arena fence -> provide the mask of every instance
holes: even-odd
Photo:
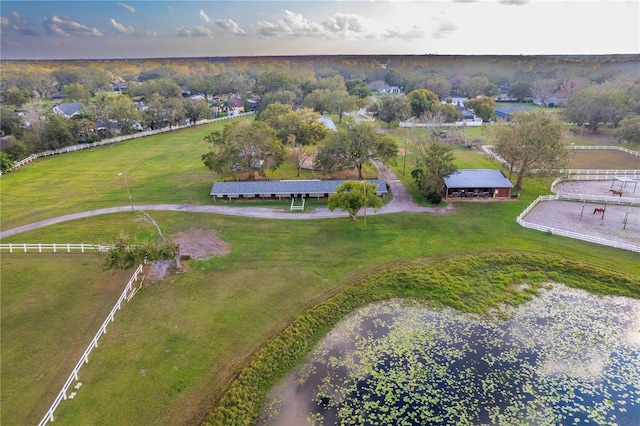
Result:
[[[546,195],[540,196],[529,205],[516,219],[517,223],[525,228],[537,230],[551,234],[563,236],[603,245],[635,252],[640,252],[640,246],[636,245],[618,242],[565,230],[527,222],[523,219],[541,202],[562,200],[567,201],[595,201],[593,200],[585,199],[585,195],[574,194],[570,195],[557,195]],[[618,204],[640,206],[640,199],[634,199],[633,204],[625,203],[615,203]],[[603,198],[614,198],[612,197],[598,197],[597,201],[604,202]]]
[[[140,264],[130,279],[118,300],[96,334],[85,351],[80,358],[51,406],[39,424],[39,426],[43,426],[50,422],[54,422],[54,412],[62,401],[75,398],[76,392],[69,393],[69,389],[74,382],[78,381],[78,373],[81,367],[88,362],[88,357],[92,350],[97,347],[98,340],[102,335],[106,333],[106,328],[108,324],[114,320],[114,315],[121,307],[122,302],[131,300],[141,286],[144,278],[141,279],[139,285],[134,287],[134,283],[138,282],[138,277],[144,268]],[[74,387],[76,390],[80,388],[81,384],[79,381]]]
[[[103,140],[94,143],[80,144],[66,147],[55,150],[50,150],[35,154],[25,158],[15,163],[7,172],[14,170],[39,158],[60,154],[78,151],[116,143],[132,139],[140,138],[182,129],[213,122],[227,120],[254,114],[254,112],[247,112],[229,116],[221,117],[213,119],[200,120],[192,124],[188,124],[175,126],[168,126],[160,129],[150,130]]]

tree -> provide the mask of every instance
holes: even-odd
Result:
[[[475,114],[483,119],[483,121],[488,122],[493,118],[495,109],[495,100],[491,97],[478,97],[466,101],[464,105],[468,108],[472,110]]]
[[[337,90],[329,92],[329,96],[327,100],[327,110],[333,113],[338,113],[339,123],[341,123],[342,118],[344,111],[351,111],[357,109],[357,98],[351,95],[345,90]]]
[[[416,169],[410,173],[416,182],[419,178],[418,186],[425,195],[435,192],[438,192],[444,183],[444,179],[453,174],[458,170],[454,163],[455,158],[453,146],[429,139],[415,141],[413,151],[415,159]]]
[[[300,144],[296,143],[294,135],[290,135],[287,145],[291,147],[289,155],[293,161],[297,171],[297,177],[299,177],[302,168],[305,162],[311,155],[311,148],[307,146]]]
[[[598,85],[589,86],[579,91],[572,97],[568,100],[565,112],[565,116],[568,121],[576,123],[579,126],[585,126],[595,134],[602,124],[610,124],[615,127],[624,118],[628,115],[631,110],[631,102],[630,93],[634,83],[622,80],[608,82]]]
[[[493,128],[494,149],[496,153],[511,162],[518,173],[518,179],[514,189],[518,190],[522,188],[524,178],[527,172],[534,168],[541,172],[547,172],[557,169],[567,168],[569,152],[563,139],[563,123],[554,115],[549,114],[539,110],[534,112],[528,112],[518,111],[514,113],[511,120],[504,125]]]
[[[307,145],[314,145],[325,137],[327,132],[326,128],[318,119],[321,115],[309,109],[301,109],[293,111],[290,105],[286,105],[279,103],[275,103],[269,105],[260,115],[259,119],[265,122],[276,131],[278,138],[282,143],[287,144],[290,136],[294,136],[293,140],[296,144]]]
[[[517,82],[510,86],[508,93],[509,97],[516,98],[518,102],[523,102],[527,98],[532,97],[531,85],[526,82],[521,81]]]
[[[411,106],[409,100],[405,96],[385,94],[379,100],[371,109],[374,115],[375,116],[382,121],[387,123],[389,129],[392,121],[403,120],[410,117],[411,113]]]
[[[640,145],[640,116],[633,116],[635,117],[626,118],[621,121],[619,127],[616,131],[616,135],[621,142],[626,142],[631,143],[636,145]]]
[[[336,193],[329,196],[328,201],[328,208],[332,211],[339,209],[348,213],[353,221],[357,220],[357,215],[362,207],[378,209],[383,206],[382,199],[375,194],[378,185],[372,183],[357,181],[346,181],[336,188]]]
[[[81,102],[88,104],[91,97],[89,90],[81,83],[70,83],[62,88],[62,94],[68,99],[72,101]]]
[[[20,117],[15,114],[13,110],[3,105],[0,108],[0,133],[4,135],[13,135],[19,138],[21,138],[24,133],[24,130],[22,126],[22,121]]]
[[[177,259],[179,247],[170,241],[164,241],[157,243],[135,244],[131,244],[129,236],[121,233],[113,244],[105,251],[101,253],[104,262],[103,266],[105,270],[112,269],[129,269],[139,264],[167,260]]]
[[[203,99],[190,99],[186,98],[184,101],[184,109],[185,117],[193,124],[200,120],[206,119],[210,119],[212,116],[212,111],[207,101]]]
[[[14,106],[15,108],[19,108],[30,100],[30,91],[26,89],[21,89],[17,87],[9,87],[3,92],[4,97],[4,101],[6,104]]]
[[[37,148],[43,150],[53,150],[72,145],[76,142],[74,137],[71,131],[69,122],[55,113],[49,112],[45,114],[46,119],[45,124],[40,141]]]
[[[7,153],[3,151],[0,151],[0,171],[4,173],[5,172],[13,167],[14,163],[13,158]]]
[[[406,96],[409,101],[412,113],[414,117],[419,118],[426,113],[430,113],[439,102],[438,95],[431,91],[424,89],[417,89],[408,93]]]
[[[248,178],[253,179],[256,169],[261,176],[265,176],[267,169],[275,170],[284,158],[284,146],[277,138],[275,131],[265,123],[261,121],[241,120],[225,126],[222,133],[214,132],[204,139],[212,145],[212,150],[202,156],[202,160],[208,168],[223,176],[229,175],[235,172],[248,172]]]
[[[547,99],[555,93],[558,87],[558,82],[554,79],[541,79],[533,81],[531,86],[532,96],[540,100],[541,104],[544,104]]]
[[[485,95],[485,92],[490,83],[489,78],[482,76],[476,76],[468,79],[462,83],[460,89],[463,95],[469,98],[474,98],[481,95]]]
[[[9,155],[11,159],[15,161],[19,161],[25,158],[29,155],[29,149],[27,145],[22,141],[18,139],[12,135],[10,135],[3,139],[2,144],[2,151]]]
[[[348,136],[346,130],[340,128],[338,132],[331,132],[324,141],[324,143],[319,146],[317,154],[314,161],[314,169],[320,169],[329,174],[329,177],[332,178],[332,173],[349,167],[353,167],[353,163],[347,158],[344,147],[348,145]]]
[[[354,80],[349,80],[345,82],[346,88],[349,95],[354,96],[360,99],[364,99],[371,94],[370,90],[366,87],[366,83],[362,80],[356,79],[352,79]]]

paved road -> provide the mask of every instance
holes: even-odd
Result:
[[[284,209],[280,209],[261,207],[237,207],[226,205],[159,204],[149,204],[145,205],[134,205],[133,210],[138,211],[180,211],[273,219],[303,220],[345,217],[349,215],[341,211],[331,211],[327,208],[317,208],[312,212],[291,212]],[[389,185],[394,199],[378,210],[367,209],[366,214],[373,215],[401,213],[445,214],[451,211],[452,207],[420,207],[415,204],[402,183],[393,172],[383,165],[377,164],[380,171],[380,179],[385,180]],[[94,216],[131,211],[131,206],[120,206],[88,211],[66,215],[37,222],[0,232],[0,239],[55,224]],[[361,215],[365,212],[361,211]]]

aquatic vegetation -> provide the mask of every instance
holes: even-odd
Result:
[[[571,287],[584,288],[595,294],[610,294],[640,298],[640,278],[590,264],[546,255],[517,252],[498,252],[450,259],[444,262],[408,265],[379,272],[354,283],[321,304],[303,313],[273,339],[264,345],[239,373],[224,392],[207,419],[209,425],[254,425],[266,401],[266,396],[270,389],[293,368],[301,363],[310,351],[339,321],[358,308],[377,301],[399,298],[426,302],[433,307],[451,307],[462,312],[474,313],[484,316],[491,314],[499,318],[505,317],[509,307],[518,306],[534,298],[550,281],[562,282]]]
[[[300,386],[314,386],[315,398],[306,404],[310,424],[341,425],[381,424],[412,425],[436,424],[551,425],[590,422],[598,425],[623,423],[632,424],[640,415],[640,331],[636,328],[640,313],[640,300],[610,297],[599,298],[580,290],[555,285],[521,307],[506,307],[508,319],[464,313],[448,308],[431,308],[421,304],[395,300],[369,305],[348,316],[317,347],[294,378]],[[289,424],[295,411],[287,408],[287,404],[305,407],[305,401],[292,401],[296,394],[289,392],[285,404],[270,412],[272,424]]]

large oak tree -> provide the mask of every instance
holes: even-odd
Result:
[[[535,168],[539,172],[549,172],[555,169],[562,169],[567,167],[569,158],[569,151],[563,138],[563,123],[554,115],[539,110],[532,112],[517,111],[513,115],[511,121],[503,125],[494,127],[493,134],[495,152],[509,162],[518,173],[518,179],[514,189],[521,189],[526,173]]]

